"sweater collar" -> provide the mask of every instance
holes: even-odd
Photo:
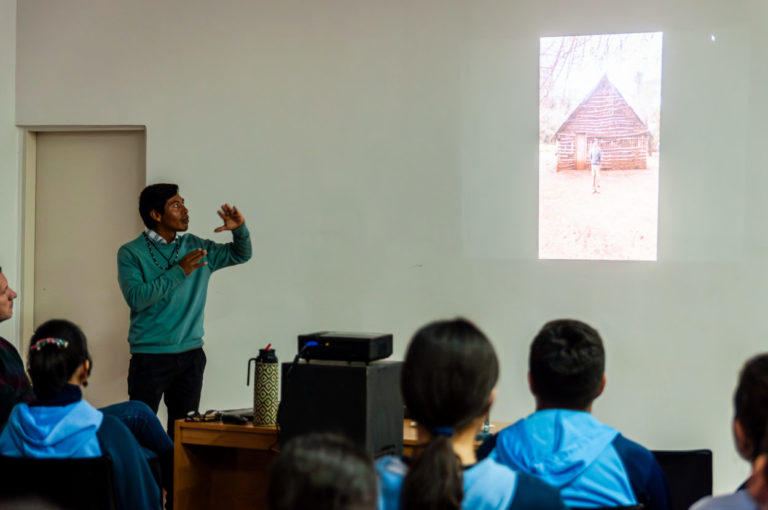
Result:
[[[171,245],[175,243],[181,236],[178,232],[173,239],[169,242],[168,242],[154,230],[148,228],[144,230],[146,234],[150,240],[157,244],[164,245]]]
[[[74,403],[80,401],[82,398],[82,391],[79,386],[71,384],[67,384],[63,390],[52,398],[45,400],[37,400],[29,404],[31,406],[62,406]]]

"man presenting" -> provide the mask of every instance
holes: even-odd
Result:
[[[130,399],[143,401],[156,413],[162,396],[168,409],[167,431],[172,437],[174,420],[182,418],[190,411],[198,409],[206,360],[203,350],[203,316],[209,279],[212,272],[221,268],[245,262],[252,256],[250,238],[241,212],[225,203],[218,212],[224,223],[214,231],[232,230],[233,243],[220,244],[189,234],[181,236],[176,233],[187,231],[190,216],[176,184],[155,184],[145,188],[140,195],[139,212],[147,228],[141,235],[121,247],[118,252],[118,283],[131,310],[128,340],[132,356],[129,364],[128,389]]]

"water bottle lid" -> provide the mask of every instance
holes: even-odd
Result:
[[[277,363],[278,361],[275,349],[259,349],[259,355],[257,361],[264,363]]]

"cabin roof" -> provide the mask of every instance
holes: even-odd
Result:
[[[569,124],[573,123],[586,108],[588,104],[594,97],[597,91],[604,87],[608,88],[610,94],[615,96],[626,105],[626,110],[630,112],[632,120],[637,124],[631,134],[613,135],[609,133],[605,133],[606,137],[627,136],[645,134],[651,134],[646,125],[640,118],[635,111],[629,104],[615,85],[608,79],[607,74],[603,74],[602,78],[598,82],[596,86],[591,90],[561,125],[555,133],[556,138],[561,132],[566,131]]]

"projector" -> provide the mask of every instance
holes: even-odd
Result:
[[[324,331],[298,336],[298,349],[304,359],[309,360],[360,361],[367,363],[373,361],[386,358],[392,354],[392,346],[393,338],[392,334],[343,332],[333,331]]]

